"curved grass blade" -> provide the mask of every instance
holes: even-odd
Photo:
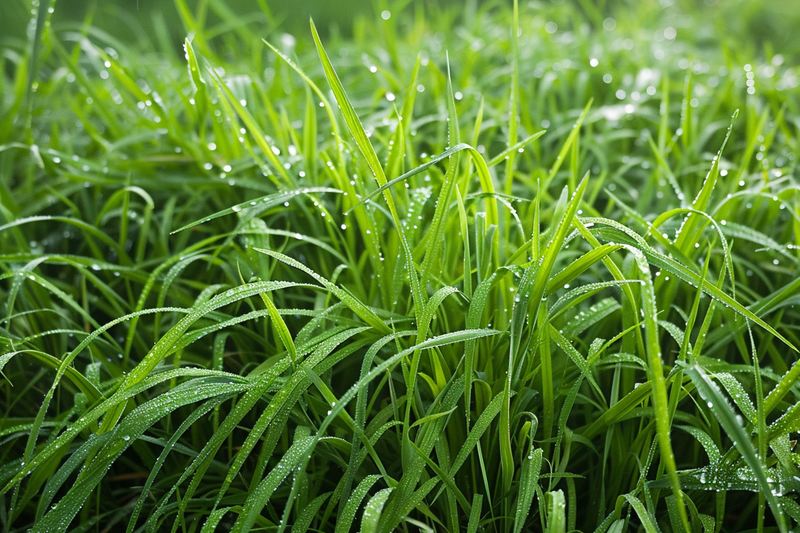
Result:
[[[105,396],[97,389],[95,385],[73,367],[64,365],[62,361],[44,352],[27,349],[3,354],[0,358],[0,374],[8,362],[16,355],[22,354],[26,354],[30,355],[41,363],[53,369],[58,370],[64,366],[64,371],[63,375],[73,383],[82,393],[86,395],[87,400],[90,405],[105,399]]]
[[[367,503],[362,516],[360,533],[377,533],[384,505],[394,489],[390,488],[385,488],[377,492]]]
[[[345,533],[349,532],[358,508],[370,489],[381,477],[380,475],[369,475],[363,479],[352,493],[348,496],[347,501],[344,507],[337,518],[335,533]]]
[[[275,467],[259,484],[254,491],[249,494],[237,519],[232,529],[232,533],[239,533],[245,531],[250,531],[263,508],[269,500],[274,492],[287,476],[289,476],[310,452],[315,444],[315,437],[308,436],[299,439],[293,443]]]
[[[702,283],[702,279],[700,274],[673,259],[658,252],[645,243],[640,236],[617,222],[608,219],[598,218],[586,218],[582,221],[607,225],[619,230],[625,235],[633,238],[636,246],[645,256],[650,263],[668,272],[685,281],[694,287],[702,286],[702,290],[711,297],[719,301],[742,316],[754,322],[780,340],[795,352],[800,351],[788,340],[762,319],[757,316],[750,310],[742,305],[719,288],[710,283]],[[797,372],[800,376],[800,367]]]
[[[291,529],[291,533],[305,533],[309,528],[314,518],[317,518],[320,510],[322,506],[332,493],[328,492],[317,497],[306,505],[306,506],[299,514]]]
[[[755,449],[750,439],[737,419],[736,415],[727,400],[700,365],[687,365],[684,370],[690,377],[704,401],[708,402],[711,411],[715,416],[735,445],[737,449],[757,479],[760,492],[764,495],[772,511],[780,531],[785,533],[789,530],[785,521],[785,517],[771,485],[768,481],[764,466]]]
[[[646,533],[661,533],[661,532],[654,517],[649,513],[642,502],[637,498],[629,494],[625,494],[625,498],[637,514]]]
[[[78,480],[59,502],[56,508],[49,511],[35,524],[33,532],[50,533],[65,531],[71,521],[79,511],[88,497],[105,475],[112,463],[142,434],[156,421],[183,405],[218,396],[242,392],[248,389],[248,385],[236,383],[224,384],[199,384],[190,390],[173,390],[143,404],[132,411],[120,424],[112,436],[95,458],[79,475]]]
[[[301,270],[312,277],[338,298],[361,319],[384,335],[393,332],[373,311],[361,302],[350,293],[340,288],[301,263],[285,255],[275,251],[258,248],[253,249],[258,252],[272,257],[290,266]]]
[[[213,214],[185,225],[171,232],[170,236],[224,216],[249,210],[251,210],[255,213],[260,213],[267,209],[284,203],[301,194],[318,193],[336,193],[341,194],[342,190],[326,187],[311,187],[280,192],[267,195],[237,204],[229,208],[217,212]]]

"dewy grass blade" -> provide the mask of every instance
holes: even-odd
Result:
[[[520,533],[525,525],[527,517],[531,509],[533,498],[538,487],[538,482],[543,460],[543,448],[534,449],[533,440],[531,440],[531,449],[522,464],[520,478],[520,489],[515,509],[513,533]]]
[[[270,318],[278,331],[279,336],[284,346],[288,352],[294,364],[297,357],[297,351],[293,340],[286,324],[275,305],[267,294],[261,292],[260,297],[268,310]]]
[[[293,199],[298,196],[313,193],[325,193],[342,194],[342,190],[326,187],[311,187],[275,193],[252,199],[248,201],[239,203],[231,207],[217,212],[185,225],[169,233],[173,235],[224,216],[251,210],[257,213],[279,205]]]
[[[731,121],[724,140],[720,149],[717,153],[714,159],[711,167],[700,191],[692,203],[692,208],[701,212],[705,211],[710,201],[711,195],[716,184],[719,174],[719,166],[723,151],[729,139],[738,114],[738,110],[731,116]],[[686,252],[689,246],[696,243],[701,231],[700,218],[688,216],[684,220],[682,226],[678,229],[675,241],[676,246],[681,250]]]
[[[270,43],[262,39],[262,42],[268,47],[277,55],[302,78],[320,99],[329,118],[331,126],[337,139],[340,137],[337,123],[331,105],[323,92],[305,73],[298,65],[287,56]]]
[[[34,8],[31,13],[35,16],[35,22],[32,20],[34,32],[30,37],[30,48],[28,58],[28,78],[27,78],[25,99],[26,105],[26,129],[29,137],[32,124],[33,114],[33,94],[36,89],[34,85],[39,74],[39,62],[42,49],[42,41],[45,28],[49,26],[53,10],[51,4],[55,4],[55,0],[39,0],[38,4],[33,4]]]
[[[450,201],[458,170],[459,156],[449,158],[447,170],[435,206],[435,210],[426,237],[429,241],[421,268],[420,282],[422,287],[426,287],[430,277],[437,275],[441,252],[447,214],[451,206]],[[460,135],[450,72],[449,59],[447,65],[448,140],[448,144],[460,144]]]
[[[467,533],[477,533],[480,523],[481,511],[482,509],[483,495],[479,493],[475,493],[473,498],[472,509],[467,526]]]
[[[528,144],[539,138],[547,132],[546,130],[542,130],[531,135],[507,148],[487,162],[487,167],[492,167],[507,159],[506,157],[519,152]],[[505,194],[510,195],[510,192]]]
[[[631,237],[635,235],[636,246],[643,253],[650,263],[670,273],[696,287],[700,285],[701,279],[700,275],[695,271],[673,259],[660,253],[648,245],[635,233],[625,228],[622,234]],[[744,317],[754,322],[780,340],[795,352],[800,351],[792,343],[763,320],[716,286],[707,283],[702,285],[704,292]],[[624,226],[607,219],[585,218],[583,222],[606,224],[621,230]]]
[[[669,412],[669,405],[660,344],[657,320],[658,312],[656,300],[656,295],[649,267],[641,253],[635,256],[643,283],[641,292],[646,344],[646,357],[648,368],[648,377],[653,389],[652,397],[659,448],[661,453],[661,460],[669,478],[681,521],[685,531],[691,531],[678,476],[671,440],[671,418]]]
[[[547,528],[545,533],[566,533],[566,504],[563,491],[557,490],[546,494],[548,511]]]
[[[236,533],[250,530],[264,507],[280,484],[303,460],[312,449],[316,438],[308,436],[300,439],[293,443],[290,449],[286,452],[278,463],[248,497],[244,504],[243,509],[233,526],[231,532]]]
[[[384,488],[377,492],[367,503],[362,515],[360,533],[377,533],[384,506],[394,488]]]
[[[800,431],[800,403],[795,403],[786,413],[776,420],[769,426],[768,431],[767,440],[771,441],[783,435],[785,435]]]
[[[760,492],[765,496],[780,530],[783,533],[788,532],[785,515],[776,497],[775,489],[768,480],[762,460],[753,446],[749,436],[744,431],[727,399],[722,394],[717,385],[713,383],[703,368],[697,364],[685,367],[685,372],[689,375],[704,401],[708,402],[709,407],[734,444],[757,479]]]
[[[214,69],[207,67],[207,72],[219,94],[220,98],[226,98],[234,110],[239,118],[244,124],[246,130],[273,166],[273,171],[281,177],[283,181],[283,187],[289,189],[293,189],[295,185],[294,181],[277,157],[262,130],[251,114],[249,110],[235,97],[225,81]]]
[[[492,185],[491,177],[488,171],[488,167],[479,152],[473,147],[465,143],[457,143],[457,144],[445,150],[440,154],[432,158],[426,162],[396,178],[385,183],[375,190],[365,196],[352,208],[347,213],[353,210],[357,207],[371,200],[379,194],[386,194],[386,191],[398,183],[406,181],[410,178],[423,172],[430,167],[444,160],[447,160],[459,152],[464,151],[468,151],[470,155],[476,159],[476,163],[484,192],[494,194],[493,187],[485,187],[485,185]]]
[[[317,130],[318,132],[316,109],[315,110],[311,89],[307,87],[306,92],[306,109],[303,126],[302,149],[304,155],[306,171],[312,183],[316,181],[318,153],[317,150]]]
[[[320,515],[320,508],[331,495],[330,491],[319,496],[310,502],[303,510],[299,512],[294,524],[292,524],[291,528],[292,533],[305,533],[309,528],[313,520]]]
[[[383,168],[362,124],[345,92],[344,88],[323,47],[315,26],[312,20],[311,25],[312,34],[329,83],[339,105],[340,110],[350,131],[354,138],[358,147],[365,159],[379,185],[385,185],[386,179]],[[397,226],[399,226],[399,218],[396,213],[393,200],[390,196],[386,195],[386,200]]]
[[[646,533],[661,533],[661,532],[654,518],[639,499],[629,494],[625,494],[625,498],[637,514]]]
[[[364,478],[350,495],[347,500],[342,512],[339,516],[336,523],[335,533],[344,533],[349,532],[358,508],[370,489],[382,476],[376,475],[369,475]]]
[[[284,11],[266,1],[175,0],[176,20],[142,9],[133,18],[152,22],[148,31],[120,20],[114,5],[79,20],[66,11],[50,16],[56,0],[6,0],[2,10],[11,33],[0,36],[0,173],[0,238],[0,485],[3,528],[43,530],[211,531],[233,528],[282,532],[370,530],[562,531],[687,530],[753,530],[777,526],[766,503],[782,511],[785,530],[798,529],[795,437],[798,430],[800,210],[794,158],[798,150],[794,50],[771,35],[758,37],[747,25],[709,26],[706,9],[689,2],[670,7],[646,0],[610,14],[589,0],[531,6],[519,2],[455,3],[380,0],[330,16],[317,10],[311,32],[298,15],[324,0]],[[800,15],[762,2],[750,6],[751,19],[772,21],[775,35],[790,35]],[[695,366],[708,376],[698,384],[685,370]],[[736,7],[720,2],[719,15],[731,15]],[[462,144],[456,127],[470,126]],[[719,51],[736,49],[733,62]]]
[[[385,185],[387,181],[383,168],[373,147],[333,67],[323,46],[313,22],[311,20],[311,31],[327,78],[346,123],[379,186]],[[419,281],[410,248],[403,232],[403,225],[397,212],[393,198],[390,192],[384,190],[384,197],[388,206],[396,229],[400,236],[400,240],[405,253],[406,268],[410,281],[412,296],[415,305],[417,316],[421,313],[426,300]]]
[[[472,298],[472,255],[470,249],[469,230],[466,209],[463,202],[460,191],[456,184],[456,195],[463,246],[464,250],[463,255],[463,283],[464,293],[467,298]]]
[[[201,530],[201,533],[213,533],[217,531],[217,527],[227,513],[233,511],[239,513],[242,511],[241,507],[226,507],[217,509],[210,513],[205,521]]]
[[[67,526],[105,474],[110,466],[122,453],[130,445],[157,420],[181,406],[221,395],[226,395],[247,390],[248,384],[206,384],[197,386],[190,390],[176,391],[162,395],[156,399],[141,405],[131,412],[120,424],[111,439],[88,466],[79,476],[78,481],[58,503],[57,507],[46,514],[36,525],[33,531],[45,533],[65,531]]]
[[[312,277],[338,298],[359,317],[379,332],[385,334],[391,333],[391,329],[369,308],[351,294],[345,291],[297,261],[281,253],[270,250],[255,248],[256,251],[272,257],[290,266],[303,271]]]

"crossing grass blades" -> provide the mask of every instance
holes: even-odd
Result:
[[[39,0],[29,42],[4,41],[0,95],[0,406],[0,521],[6,531],[244,532],[537,531],[657,532],[792,531],[798,527],[800,379],[800,204],[797,158],[800,121],[797,50],[757,46],[748,26],[715,27],[706,21],[751,4],[662,6],[649,0],[607,13],[588,1],[534,5],[490,1],[457,8],[419,2],[381,3],[355,15],[347,38],[321,24],[288,36],[264,2],[257,17],[241,18],[222,1],[177,1],[185,58],[168,49],[169,35],[125,43],[96,26],[51,22],[53,2]],[[791,29],[794,19],[764,6],[762,16]]]

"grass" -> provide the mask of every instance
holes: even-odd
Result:
[[[0,84],[0,407],[0,521],[5,531],[322,531],[675,532],[792,531],[798,527],[800,378],[800,203],[797,166],[800,89],[797,42],[788,38],[800,17],[791,7],[739,0],[721,5],[646,1],[612,7],[590,2],[440,4],[377,1],[341,33],[319,21],[306,32],[288,35],[268,10],[243,18],[220,0],[174,3],[181,27],[157,23],[134,42],[121,42],[99,24],[50,20],[53,2],[38,1],[28,38],[4,40]],[[175,32],[187,35],[182,58],[171,43]]]

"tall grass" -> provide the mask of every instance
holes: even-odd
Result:
[[[640,2],[615,9],[591,2],[438,4],[378,1],[353,17],[352,36],[345,39],[316,20],[305,34],[286,35],[268,10],[242,19],[221,0],[175,3],[185,39],[183,58],[175,54],[166,25],[128,45],[91,23],[51,25],[53,2],[38,0],[27,42],[5,41],[0,82],[0,365],[2,389],[0,522],[7,531],[352,531],[647,531],[792,531],[800,522],[798,326],[800,322],[800,207],[797,164],[800,90],[797,50],[722,19],[739,8],[751,10],[783,31],[800,17],[741,1],[723,6]]]

